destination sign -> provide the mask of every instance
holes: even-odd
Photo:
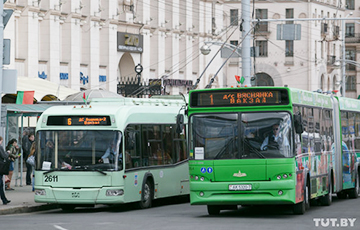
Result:
[[[205,91],[196,91],[191,93],[191,100],[190,98],[191,107],[213,107],[236,106],[253,106],[276,105],[285,105],[289,103],[288,93],[286,89],[246,89],[242,88],[240,89],[217,90]]]
[[[47,125],[62,126],[110,126],[111,124],[110,117],[108,116],[49,116],[47,121]]]

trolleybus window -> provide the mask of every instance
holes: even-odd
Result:
[[[203,159],[229,159],[252,158],[274,158],[293,157],[293,153],[291,145],[292,139],[291,117],[289,113],[283,112],[267,112],[263,113],[243,113],[240,115],[237,113],[224,114],[198,115],[191,116],[192,132],[192,148],[195,153],[195,158],[203,153]]]
[[[38,131],[37,145],[38,149],[37,154],[37,160],[36,169],[43,170],[113,170],[122,169],[122,154],[120,153],[121,133],[113,131],[78,130],[68,130],[64,131]]]

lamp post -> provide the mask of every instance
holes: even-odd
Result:
[[[214,59],[216,55],[220,52],[221,48],[226,47],[232,48],[237,55],[241,56],[241,55],[238,51],[237,46],[235,46],[231,44],[218,42],[216,41],[206,41],[204,45],[200,48],[200,50],[203,55],[208,55],[211,51],[210,45],[220,45],[221,47],[217,52],[212,58],[207,65],[199,77],[198,77],[196,82],[192,88],[192,89],[196,89],[198,84],[199,83],[201,78]],[[224,64],[227,60],[223,63],[224,66]]]
[[[342,70],[342,96],[345,97],[346,90],[345,88],[346,84],[345,79],[346,81],[345,64],[345,20],[342,20],[342,30],[343,28],[342,35],[342,64],[341,62]],[[350,12],[345,18],[346,18],[352,15],[354,13]]]

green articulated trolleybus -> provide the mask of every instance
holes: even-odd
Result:
[[[316,199],[324,205],[331,205],[332,195],[336,193],[339,198],[357,198],[359,191],[360,127],[360,100],[350,99],[284,87],[251,87],[244,88],[208,89],[190,91],[188,111],[189,133],[189,148],[190,200],[192,205],[207,205],[208,213],[214,215],[225,209],[236,209],[238,205],[271,205],[288,204],[293,206],[294,213],[303,214]]]
[[[59,204],[63,210],[72,210],[78,206],[92,206],[98,204],[119,204],[131,202],[138,202],[141,208],[147,208],[151,206],[153,199],[183,195],[189,195],[189,183],[188,160],[186,145],[185,126],[176,126],[178,118],[182,121],[185,108],[185,101],[181,99],[161,98],[154,99],[124,98],[104,98],[100,99],[92,99],[89,104],[70,106],[54,106],[46,110],[39,119],[36,130],[35,202]]]

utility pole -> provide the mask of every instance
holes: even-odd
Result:
[[[242,0],[241,7],[243,8],[241,9],[242,15],[242,38],[243,40],[241,54],[242,52],[242,77],[244,77],[243,87],[244,86],[251,86],[251,65],[250,48],[251,50],[250,43],[250,33],[248,33],[250,30],[250,23],[251,19],[250,14],[251,9],[250,8],[250,0]]]
[[[3,79],[3,44],[4,44],[3,40],[4,36],[4,25],[3,21],[4,7],[4,2],[7,0],[2,1],[2,0],[0,2],[0,95],[2,95],[3,91],[3,83],[2,85]],[[0,96],[0,135],[2,135],[5,139],[3,131],[5,131],[4,130],[2,126],[2,116],[1,112],[2,104],[2,99]]]

